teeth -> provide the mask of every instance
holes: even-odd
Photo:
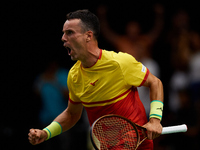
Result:
[[[68,50],[68,55],[70,55],[71,49],[68,47],[65,48]]]

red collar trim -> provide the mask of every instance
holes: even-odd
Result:
[[[92,67],[97,63],[100,58],[101,60],[102,54],[102,49],[100,49],[100,53],[98,58],[97,61],[91,66],[86,68],[91,68]],[[82,64],[81,65],[82,67]],[[84,68],[84,67],[83,66],[83,68]]]
[[[100,49],[100,54],[98,59],[101,59],[102,53],[102,49]]]

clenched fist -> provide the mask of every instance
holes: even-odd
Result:
[[[47,137],[47,135],[46,131],[37,129],[30,129],[30,131],[28,135],[29,142],[33,145],[39,144],[45,141]]]

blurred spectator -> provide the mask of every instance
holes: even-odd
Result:
[[[167,118],[167,126],[171,125],[175,125],[186,124],[188,128],[188,131],[184,133],[171,134],[162,136],[158,139],[158,143],[155,143],[158,145],[159,149],[166,150],[186,149],[199,150],[200,146],[199,141],[199,128],[198,119],[199,117],[197,112],[195,108],[194,110],[194,106],[190,97],[190,93],[188,89],[178,90],[178,95],[180,100],[180,104],[179,109],[175,112],[177,113],[171,113],[167,116],[165,117],[165,121]]]
[[[140,61],[149,69],[151,73],[158,77],[160,77],[160,68],[158,64],[152,57],[152,52],[151,50],[155,42],[159,36],[163,28],[164,21],[163,16],[164,10],[162,6],[163,5],[157,4],[155,5],[154,6],[154,10],[156,14],[153,28],[147,33],[145,34],[141,34],[141,27],[139,23],[140,22],[132,21],[128,22],[125,29],[126,33],[125,35],[120,35],[116,33],[110,28],[106,17],[107,13],[107,7],[105,6],[100,6],[97,11],[99,19],[100,19],[101,29],[103,35],[116,49],[116,51],[119,51],[128,53],[135,57],[138,61]],[[147,117],[149,115],[150,107],[150,102],[149,89],[145,87],[139,87],[138,90],[140,97],[140,98],[144,105],[146,112]]]
[[[199,60],[200,60],[199,54],[200,44],[200,39],[198,33],[197,33],[189,28],[190,21],[190,17],[186,11],[182,10],[178,10],[173,16],[172,21],[172,27],[170,30],[168,37],[168,41],[170,45],[171,51],[171,61],[174,71],[171,77],[170,81],[169,100],[169,104],[170,112],[168,116],[168,123],[175,124],[181,124],[185,123],[188,127],[188,131],[180,136],[181,135],[176,135],[172,137],[170,141],[171,145],[174,149],[184,149],[182,148],[191,149],[199,149],[200,145],[198,142],[200,127],[200,122],[198,117],[200,108],[198,104],[193,101],[200,102],[199,95],[199,84],[200,78],[199,74],[200,66]]]
[[[109,23],[107,19],[107,9],[109,9],[105,6],[101,6],[97,9],[97,13],[100,20],[101,30],[102,35],[116,48],[116,51],[119,51],[128,53],[135,57],[139,62],[143,59],[141,58],[150,57],[151,59],[151,49],[156,40],[160,34],[161,30],[162,30],[164,21],[163,20],[163,12],[164,10],[162,6],[158,4],[156,4],[154,8],[156,13],[154,26],[153,27],[149,32],[145,34],[141,34],[141,27],[139,23],[140,22],[132,21],[128,22],[125,29],[125,35],[120,35],[114,31],[110,28]]]
[[[200,91],[200,34],[198,33],[192,33],[190,39],[191,37],[191,41],[192,51],[191,56],[189,62],[189,74],[190,82],[190,86],[192,93],[192,97],[195,102],[200,101],[200,93],[199,95]]]
[[[189,84],[188,71],[188,64],[190,56],[191,49],[190,48],[189,33],[190,35],[189,24],[189,16],[186,11],[182,10],[179,10],[173,15],[172,20],[172,26],[170,30],[168,35],[167,40],[169,43],[171,51],[171,64],[174,70],[174,71],[170,80],[169,101],[169,103],[170,111],[177,112],[180,107],[180,100],[178,95],[178,91],[183,90],[187,88]]]
[[[171,62],[175,70],[183,70],[185,71],[188,67],[188,63],[190,56],[191,50],[190,43],[191,43],[190,39],[190,35],[191,35],[193,31],[191,31],[190,26],[190,18],[187,12],[186,11],[181,9],[182,10],[179,10],[173,15],[171,25],[172,23],[171,29],[170,27],[169,33],[167,37],[167,40],[170,46],[171,50]]]
[[[196,137],[198,139],[200,139],[200,103],[200,34],[198,33],[194,33],[191,35],[192,47],[192,52],[191,57],[189,63],[189,69],[190,87],[189,85],[192,102],[194,103],[194,108],[196,112],[197,122],[192,128],[192,131],[194,132],[189,132],[190,135],[190,133],[197,134]],[[196,140],[196,145],[198,142],[198,149],[200,149],[200,147],[199,140]]]
[[[170,111],[175,112],[179,110],[180,106],[179,90],[180,91],[186,89],[189,85],[189,80],[187,72],[178,71],[178,69],[172,76],[170,80],[170,84],[169,87],[170,85],[169,96],[169,103]]]
[[[49,122],[50,122],[67,107],[68,93],[67,82],[68,70],[63,69],[59,68],[58,63],[55,61],[52,62],[51,61],[43,73],[36,78],[35,85],[35,90],[37,94],[41,97],[42,102],[42,106],[39,117],[40,121],[41,124],[44,125],[44,126],[49,124]]]
[[[50,62],[45,70],[42,74],[38,76],[34,84],[36,93],[40,96],[42,103],[41,109],[39,115],[39,121],[41,125],[41,129],[42,128],[46,126],[51,122],[63,111],[67,108],[68,98],[67,78],[68,74],[68,70],[60,67],[56,61],[51,61],[53,62]],[[41,145],[43,148],[51,150],[56,149],[62,150],[69,149],[79,150],[80,149],[87,150],[87,145],[88,137],[87,139],[88,134],[89,126],[85,110],[83,110],[83,113],[81,118],[77,124],[71,129],[69,131],[65,132],[54,138],[54,141],[50,140]],[[76,137],[78,136],[79,138]]]
[[[189,28],[190,21],[189,20],[190,18],[187,12],[183,10],[179,10],[173,15],[172,22],[172,27],[169,32],[168,39],[169,45],[170,43],[171,53],[171,64],[174,70],[170,82],[169,104],[171,112],[172,111],[176,111],[179,109],[180,105],[180,100],[178,95],[178,91],[188,88],[192,78],[198,78],[198,71],[196,71],[198,67],[194,67],[194,64],[198,66],[198,54],[196,55],[191,53],[198,53],[198,39],[194,36],[198,34]],[[194,77],[189,77],[189,71],[191,72],[190,75]],[[191,68],[195,68],[195,71],[194,70]],[[194,46],[196,50],[192,50],[194,49]],[[195,51],[197,52],[192,52]]]
[[[174,119],[173,123],[176,124],[183,124],[183,123],[187,124],[188,130],[187,132],[182,134],[180,139],[180,135],[174,136],[173,138],[175,142],[174,143],[172,142],[174,145],[175,149],[185,149],[183,148],[190,149],[194,149],[192,150],[198,149],[200,148],[199,145],[199,129],[198,118],[198,114],[195,108],[191,99],[190,93],[188,89],[183,89],[185,90],[181,90],[177,93],[179,93],[180,103],[180,107],[175,116]],[[179,143],[178,141],[179,139]],[[194,144],[191,144],[192,143]]]

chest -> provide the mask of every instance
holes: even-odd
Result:
[[[97,70],[93,71],[89,71],[81,70],[77,75],[76,79],[74,79],[75,92],[77,97],[82,101],[88,102],[88,100],[91,101],[95,101],[106,100],[116,96],[125,86],[125,83],[123,79],[123,75],[119,68],[104,68]]]

